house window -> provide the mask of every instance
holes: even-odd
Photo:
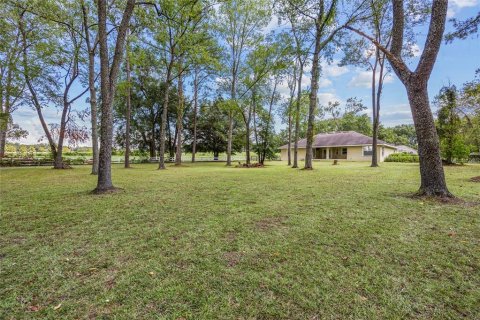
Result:
[[[342,148],[342,155],[347,155],[347,148]]]
[[[385,154],[385,149],[386,148],[382,147],[382,158]]]
[[[363,149],[363,156],[370,156],[374,153],[373,152],[372,146],[364,146]]]

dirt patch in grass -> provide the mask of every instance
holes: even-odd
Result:
[[[116,281],[117,273],[118,271],[115,269],[108,271],[108,275],[106,280],[105,283],[106,288],[110,290],[116,285]]]
[[[234,267],[239,263],[243,256],[244,255],[240,252],[236,251],[232,251],[224,253],[223,257],[228,267]]]
[[[266,217],[258,221],[256,221],[255,225],[256,229],[260,230],[261,231],[266,231],[283,226],[284,225],[287,218],[286,216],[273,216],[271,217]]]
[[[480,182],[480,176],[475,176],[477,177],[472,177],[470,180],[470,181],[475,182]]]
[[[225,240],[229,242],[231,242],[235,241],[237,236],[236,232],[231,231],[229,232],[225,235]]]

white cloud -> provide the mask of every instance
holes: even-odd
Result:
[[[464,8],[474,7],[478,5],[479,1],[477,0],[450,0],[449,3],[447,15],[450,18],[454,16],[460,11]]]
[[[478,2],[478,0],[450,0],[450,4],[459,8],[472,7],[476,6]]]
[[[323,75],[327,77],[336,77],[340,76],[349,72],[349,68],[345,66],[338,66],[339,60],[335,60],[330,64],[323,62],[321,64],[322,71],[322,75]]]
[[[421,55],[422,51],[422,50],[419,45],[415,43],[411,47],[411,51],[414,57],[419,57]]]
[[[317,96],[318,100],[320,105],[326,105],[329,103],[327,102],[332,102],[337,101],[342,102],[342,100],[333,92],[319,92]]]
[[[319,83],[319,88],[323,88],[328,87],[332,85],[332,81],[327,78],[320,78]]]
[[[290,97],[290,90],[286,81],[285,81],[278,85],[277,91],[281,94],[281,96],[286,99]],[[311,84],[311,77],[308,69],[308,73],[304,74],[302,78],[302,91],[307,89],[310,88]],[[321,76],[319,80],[319,88],[327,88],[332,86],[333,82],[329,79],[324,76]]]
[[[348,86],[350,87],[371,88],[372,75],[372,71],[357,71],[356,75],[349,81]],[[394,77],[390,74],[389,74],[385,77],[384,82],[384,84],[392,83],[394,81]],[[379,72],[377,72],[377,77],[379,77]]]

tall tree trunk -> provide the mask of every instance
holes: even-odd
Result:
[[[193,125],[193,131],[192,152],[192,163],[196,162],[195,161],[196,148],[197,140],[197,122],[198,102],[198,69],[195,69],[194,82],[194,104]]]
[[[99,193],[103,193],[108,191],[114,189],[111,176],[111,161],[113,130],[113,122],[112,99],[110,88],[110,71],[106,22],[107,20],[107,5],[105,0],[98,0],[97,4],[98,10],[98,15],[99,29],[98,33],[100,49],[99,51],[100,59],[100,69],[101,83],[100,87],[101,101],[101,116],[100,139],[99,162],[99,168],[97,186],[94,192]]]
[[[22,37],[22,43],[23,47],[22,52],[22,62],[23,64],[25,81],[31,95],[32,102],[36,110],[42,127],[47,138],[48,143],[54,160],[57,156],[57,148],[44,117],[43,118],[42,108],[39,100],[30,78],[29,64],[28,60],[27,47],[28,47],[26,33],[24,23],[24,18],[22,13],[19,20],[19,27]]]
[[[256,102],[255,95],[255,90],[253,90],[252,93],[252,105],[249,105],[247,114],[248,115],[244,116],[245,120],[246,132],[245,141],[246,159],[246,163],[248,166],[251,162],[251,156],[250,152],[251,147],[251,143],[250,139],[251,133],[250,125],[252,116],[252,107],[254,110]],[[256,128],[254,127],[255,132],[254,130],[255,137],[256,139]],[[255,124],[255,119],[254,122]]]
[[[294,145],[294,156],[292,168],[298,168],[298,144],[300,129],[300,111],[301,105],[302,83],[303,71],[304,65],[300,58],[298,58],[299,62],[299,66],[298,87],[296,103],[295,122]]]
[[[404,0],[392,0],[393,15],[392,34],[390,49],[384,47],[361,30],[348,26],[346,28],[355,32],[361,36],[368,39],[379,49],[384,53],[393,69],[406,88],[418,140],[418,148],[420,164],[421,186],[417,194],[426,196],[453,197],[447,188],[439,148],[439,142],[432,113],[429,104],[427,88],[428,81],[434,66],[443,38],[448,7],[448,0],[433,0],[429,27],[423,51],[415,70],[411,71],[402,59],[401,55],[404,44],[405,20]]]
[[[130,64],[130,60],[128,48],[128,40],[127,38],[126,59],[126,69],[127,83],[126,110],[126,120],[125,141],[125,145],[124,168],[130,168],[130,137],[131,115],[131,87]]]
[[[99,155],[98,134],[98,124],[97,105],[97,101],[95,85],[94,74],[94,68],[93,66],[91,72],[89,67],[89,74],[90,96],[91,122],[91,128],[92,150],[92,158],[93,158],[91,175],[98,175],[99,159]],[[94,60],[94,58],[92,55],[91,59]],[[90,77],[90,72],[92,74]]]
[[[251,162],[250,149],[250,130],[249,125],[246,129],[246,138],[245,142],[246,144],[245,148],[246,154],[246,163],[248,166]]]
[[[304,169],[313,169],[313,163],[312,165],[313,155],[313,151],[312,147],[313,143],[313,130],[315,115],[317,101],[318,83],[320,74],[319,65],[321,45],[321,34],[318,25],[317,27],[314,54],[313,56],[312,65],[311,89],[309,103],[309,111],[307,127],[307,136],[306,149],[305,164]]]
[[[233,133],[233,110],[230,109],[228,115],[228,128],[227,147],[227,161],[226,165],[229,166],[231,166],[232,143]]]
[[[6,129],[5,131],[2,127],[0,130],[0,159],[4,157],[5,155],[6,137]]]
[[[257,152],[258,150],[258,144],[259,146],[258,139],[258,134],[256,120],[256,105],[257,107],[256,99],[254,99],[253,108],[253,114],[252,112],[253,120],[253,125],[254,133],[255,145]]]
[[[246,132],[245,137],[245,143],[246,159],[246,163],[248,166],[251,162],[250,149],[250,137],[251,133],[250,131],[251,111],[252,106],[249,106],[248,109],[248,113],[245,119]]]
[[[288,161],[287,165],[290,166],[291,164],[291,144],[292,126],[292,117],[289,109],[288,122],[288,134],[287,153]]]
[[[54,169],[62,169],[69,168],[69,166],[64,164],[63,161],[63,146],[65,134],[67,119],[66,119],[69,112],[70,107],[69,103],[68,103],[65,98],[60,125],[59,137],[58,138],[57,151],[56,155],[54,159]]]
[[[117,77],[124,50],[126,35],[135,4],[135,0],[127,0],[127,1],[118,32],[111,67],[109,61],[108,47],[107,16],[107,0],[97,0],[98,16],[98,34],[100,49],[101,102],[101,119],[99,164],[99,168],[97,186],[94,193],[103,193],[115,189],[112,182],[111,171],[111,163],[113,136],[113,115],[112,104],[115,93]]]
[[[231,166],[232,143],[233,135],[233,112],[231,104],[229,107],[228,117],[229,127],[228,125],[227,147],[227,161],[226,165]],[[233,67],[232,74],[231,96],[231,99],[232,103],[235,103],[236,95],[236,71]]]
[[[0,144],[0,159],[2,159],[5,155],[6,139],[8,127],[8,124],[10,120],[10,110],[9,101],[10,99],[8,94],[6,94],[5,101],[5,103],[3,99],[3,88],[0,88]],[[8,93],[8,85],[7,83],[6,90]],[[9,72],[10,74],[10,69]]]
[[[151,157],[156,157],[156,143],[155,126],[155,119],[153,123],[152,121],[151,134],[151,138],[149,142],[150,156]]]
[[[430,108],[426,81],[414,80],[407,86],[407,93],[412,112],[415,127],[418,140],[418,148],[420,165],[421,185],[417,194],[427,196],[433,196],[450,197],[452,196],[447,187],[440,153],[439,142],[438,136],[435,128],[433,115]]]
[[[178,88],[178,95],[177,118],[177,123],[176,125],[177,129],[177,133],[175,163],[177,166],[181,165],[182,159],[181,161],[182,151],[182,143],[183,121],[184,102],[183,91],[183,79],[181,71],[182,67],[182,63],[180,60],[179,65]]]
[[[36,95],[34,95],[34,91],[31,91],[34,102],[35,108],[37,112],[40,121],[48,142],[53,159],[56,159],[57,155],[57,148],[55,143],[46,123],[45,119],[44,119],[38,99],[36,99]],[[27,83],[29,82],[28,80]]]
[[[292,81],[293,82],[288,82],[288,84],[290,91],[290,95],[288,108],[287,112],[288,118],[288,137],[287,150],[288,166],[291,166],[292,162],[291,151],[292,129],[293,121],[292,112],[295,95],[296,84],[297,78],[297,67],[296,63],[293,70]]]
[[[155,146],[153,138],[154,140],[153,136],[151,141],[149,141],[149,153],[151,158],[154,158],[155,156]]]
[[[98,175],[99,152],[98,141],[98,128],[97,101],[97,97],[95,85],[95,51],[91,44],[90,40],[90,36],[89,27],[87,16],[87,10],[84,1],[82,1],[83,22],[85,35],[85,41],[87,46],[88,56],[88,77],[90,97],[91,123],[92,156],[93,159],[91,175]]]
[[[171,74],[173,63],[173,58],[172,58],[167,68],[164,103],[161,118],[160,142],[159,161],[159,165],[158,169],[162,170],[166,169],[165,164],[165,155],[166,147],[165,149],[166,135],[166,131],[168,111],[169,97],[170,84],[171,80]]]
[[[377,148],[378,144],[378,127],[379,127],[377,119],[374,119],[373,124],[372,132],[373,136],[372,137],[372,156],[371,167],[378,167],[378,152]]]
[[[377,85],[376,75],[377,65],[378,67],[379,51],[377,47],[376,52],[374,65],[372,69],[372,86],[371,90],[372,100],[372,118],[373,122],[372,151],[371,167],[378,167],[378,158],[377,145],[378,131],[378,127],[379,119],[378,121],[377,102],[377,90],[376,83]]]
[[[175,127],[173,141],[170,137],[169,154],[169,161],[174,158],[176,151],[176,145],[178,134],[178,128],[175,124]],[[176,120],[175,121],[176,123]]]
[[[8,68],[8,73],[7,82],[5,88],[6,93],[4,100],[3,92],[3,88],[0,88],[0,160],[4,157],[5,153],[6,139],[8,127],[8,124],[10,120],[10,95],[9,93],[11,84],[12,72],[11,65]]]

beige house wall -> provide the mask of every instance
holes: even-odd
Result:
[[[381,161],[383,162],[389,155],[395,153],[396,151],[397,150],[392,148],[386,147],[385,146],[385,151]]]
[[[298,161],[304,161],[305,159],[306,153],[306,149],[304,148],[298,148],[298,154],[297,152]],[[282,161],[286,161],[288,160],[288,156],[287,149],[281,149],[281,159]],[[292,145],[291,152],[291,159],[293,163],[293,154],[294,154],[293,150],[293,146]]]
[[[371,156],[363,156],[363,146],[352,146],[347,148],[347,161],[371,161]],[[395,152],[395,149],[388,147],[384,147],[384,152],[382,156],[382,146],[378,146],[377,153],[379,157],[379,162],[383,162],[389,155]],[[298,148],[298,160],[301,161],[305,160],[306,149],[304,148]],[[282,161],[287,161],[288,159],[287,149],[281,149],[281,153],[280,155]],[[293,147],[291,152],[292,162],[293,160]],[[328,161],[327,159],[322,161]]]

